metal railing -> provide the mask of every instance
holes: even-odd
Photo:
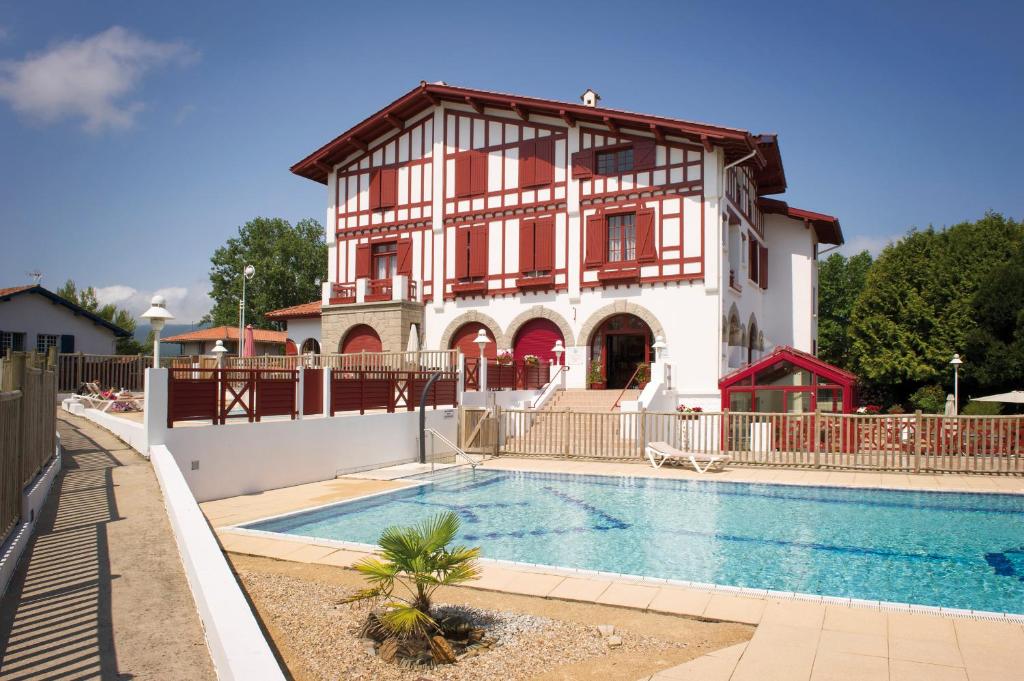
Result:
[[[369,352],[338,354],[311,354],[245,357],[225,357],[225,366],[229,368],[259,368],[296,369],[300,367],[354,370],[369,370],[422,371],[427,370],[458,371],[458,350],[443,350],[437,351],[379,352]]]
[[[439,440],[445,445],[451,448],[455,457],[460,457],[474,469],[478,466],[480,462],[474,459],[453,442],[436,430],[432,428],[426,428],[423,433],[431,435],[435,439]],[[436,458],[434,452],[432,443],[431,448],[431,460],[432,470]]]

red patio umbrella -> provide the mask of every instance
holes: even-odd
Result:
[[[246,325],[245,330],[243,352],[243,357],[248,357],[255,356],[255,343],[253,327],[251,325]]]

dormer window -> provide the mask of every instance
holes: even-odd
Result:
[[[597,167],[597,173],[600,175],[612,175],[627,172],[631,172],[634,168],[634,155],[632,146],[624,148],[596,153]]]

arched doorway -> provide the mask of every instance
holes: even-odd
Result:
[[[616,389],[625,387],[639,364],[651,362],[651,347],[653,343],[653,335],[648,325],[640,318],[631,314],[619,314],[608,318],[596,329],[590,340],[591,361],[600,361],[606,389]]]
[[[320,343],[314,338],[308,338],[303,343],[301,347],[301,354],[320,354]]]
[[[517,332],[513,344],[513,352],[515,359],[521,359],[527,355],[536,355],[541,362],[546,364],[550,360],[556,360],[552,349],[558,341],[565,342],[562,332],[556,324],[550,320],[542,318],[534,318],[523,324]]]
[[[285,346],[285,356],[293,356],[298,354],[298,349],[295,343],[292,339],[286,339]]]
[[[758,329],[756,321],[752,316],[748,328],[748,339],[746,357],[746,364],[752,364],[755,359],[755,355],[758,345]]]
[[[361,324],[354,327],[347,332],[340,346],[340,352],[344,354],[350,353],[369,352],[382,352],[382,343],[377,333],[369,325]]]
[[[479,358],[480,350],[474,341],[477,337],[479,330],[483,329],[490,342],[484,347],[484,356],[488,359],[497,359],[497,345],[493,331],[480,322],[470,322],[459,327],[453,335],[450,344],[450,348],[460,350],[465,357],[474,359]]]

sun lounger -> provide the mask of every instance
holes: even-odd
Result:
[[[721,468],[732,459],[729,455],[720,455],[690,452],[683,451],[664,442],[650,442],[645,449],[647,457],[653,468],[660,468],[666,461],[687,462],[699,473],[704,473],[713,468]]]

